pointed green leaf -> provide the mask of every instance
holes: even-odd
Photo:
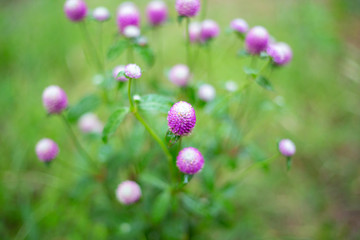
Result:
[[[266,89],[266,90],[273,91],[273,88],[271,82],[265,77],[261,75],[257,77],[255,81],[262,87]]]
[[[168,147],[170,147],[174,145],[179,139],[180,141],[181,136],[178,136],[173,133],[169,130],[166,133],[165,140],[167,144],[168,142]]]
[[[135,50],[140,56],[145,63],[149,66],[153,66],[153,65],[155,61],[155,57],[153,52],[151,48],[147,46],[142,46],[136,45],[134,48]]]
[[[168,185],[166,182],[159,178],[157,176],[150,173],[145,173],[147,172],[140,174],[140,180],[145,184],[149,184],[160,189],[165,189],[169,186]]]
[[[120,124],[122,122],[129,111],[129,108],[127,107],[123,107],[113,112],[110,116],[103,130],[103,136],[102,138],[105,143],[107,142],[109,136],[113,134],[116,130]]]
[[[259,72],[257,69],[255,69],[248,67],[244,67],[243,69],[245,73],[246,74],[251,76],[252,77],[256,78],[258,76]]]
[[[70,107],[68,112],[67,117],[70,122],[74,122],[80,118],[83,114],[91,111],[95,109],[100,105],[101,101],[99,97],[96,95],[92,94],[84,97],[77,103],[74,105]]]
[[[114,59],[118,57],[126,50],[129,45],[128,41],[124,39],[121,39],[113,45],[111,46],[107,53],[107,58],[110,60]]]
[[[178,24],[181,24],[184,18],[186,18],[186,16],[178,16],[177,19]]]
[[[168,190],[166,190],[160,194],[155,200],[152,211],[152,220],[155,222],[159,222],[164,219],[168,210],[170,206],[171,200],[171,192]]]
[[[150,94],[148,95],[142,96],[139,102],[139,109],[144,111],[153,112],[164,113],[168,113],[168,112],[173,104],[173,102],[170,98],[163,96],[155,94]]]

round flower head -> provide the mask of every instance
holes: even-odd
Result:
[[[176,4],[175,6],[176,10],[178,13],[178,15],[188,17],[194,17],[199,12],[200,8],[200,0],[176,0]]]
[[[272,58],[274,63],[277,65],[284,65],[288,63],[291,59],[292,57],[292,53],[290,47],[285,43],[274,43],[269,45],[267,49],[267,54]]]
[[[236,82],[232,81],[227,81],[225,84],[225,89],[230,92],[234,92],[238,90],[238,86]]]
[[[147,6],[147,11],[146,9],[147,17],[148,21],[151,25],[156,26],[163,24],[167,19],[168,17],[168,10],[166,5],[163,1],[157,0],[153,0],[155,1],[151,1]]]
[[[87,7],[84,1],[82,0],[67,0],[65,3],[64,7],[64,11],[68,19],[72,21],[77,22],[82,20],[86,17],[87,13]]]
[[[208,84],[204,84],[202,85],[201,85],[198,91],[198,97],[202,100],[206,102],[212,101],[215,97],[216,95],[216,91],[214,87],[212,85]]]
[[[49,162],[54,159],[58,155],[59,151],[58,145],[52,140],[47,138],[43,138],[45,139],[41,139],[37,144],[35,150],[38,157],[40,161],[47,162]]]
[[[141,77],[141,70],[139,66],[135,64],[129,64],[125,66],[125,74],[128,78],[137,79]]]
[[[110,14],[108,9],[104,7],[98,7],[94,9],[93,13],[93,17],[98,21],[102,22],[108,20],[110,18]]]
[[[125,37],[130,38],[136,38],[140,36],[140,29],[136,26],[130,25],[132,26],[128,26],[125,28],[123,33]]]
[[[119,184],[116,190],[116,196],[119,201],[124,204],[127,205],[137,202],[140,199],[141,195],[141,190],[139,186],[136,182],[128,180]]]
[[[125,82],[129,80],[124,76],[121,76],[117,77],[117,76],[121,71],[125,71],[125,66],[123,65],[118,65],[120,66],[116,66],[113,70],[113,77],[118,81]]]
[[[197,149],[192,147],[188,147],[181,150],[178,155],[177,158],[176,164],[180,171],[186,174],[190,174],[192,175],[197,173],[203,168],[204,164],[204,159],[201,153]]]
[[[206,41],[216,37],[219,33],[219,29],[218,25],[215,21],[211,20],[204,20],[201,25],[201,30],[200,35],[201,41],[205,42]]]
[[[94,113],[87,113],[83,115],[80,118],[78,122],[78,126],[82,132],[87,133],[101,133],[103,129],[103,125],[102,123]]]
[[[196,118],[195,111],[192,106],[188,103],[183,101],[179,101],[181,102],[178,102],[173,105],[168,113],[167,119],[168,123],[169,130],[174,134],[178,136],[185,136],[190,134],[195,126],[196,122]]]
[[[247,34],[245,39],[245,43],[247,51],[252,54],[259,54],[267,48],[269,41],[269,35],[267,31],[264,27],[260,26],[256,26],[251,29],[250,30]]]
[[[43,104],[48,113],[51,114],[60,113],[67,107],[68,103],[67,97],[65,92],[60,87],[52,85],[52,86],[47,87],[44,91],[42,96]]]
[[[134,26],[139,27],[140,21],[140,15],[136,5],[131,2],[123,2],[119,7],[117,13],[117,24],[119,29],[121,33],[124,33],[125,28],[130,25]]]
[[[284,65],[290,62],[292,59],[293,54],[292,53],[291,47],[287,44],[283,42],[280,42],[276,44],[281,47],[283,50],[285,57],[284,62],[283,60],[282,65]]]
[[[188,83],[191,77],[190,71],[188,67],[187,66],[182,64],[178,64],[171,68],[169,75],[169,78],[171,82],[178,86],[186,86]]]
[[[189,25],[189,30],[188,28],[189,34],[189,36],[190,42],[195,43],[195,42],[199,42],[200,40],[201,27],[201,23],[197,22],[191,22]]]
[[[230,24],[230,28],[235,31],[243,34],[247,32],[248,30],[248,25],[246,21],[242,19],[238,18],[236,19],[234,19]]]
[[[284,139],[280,141],[278,146],[281,154],[287,157],[290,157],[295,154],[296,150],[295,144],[290,140],[288,139]]]

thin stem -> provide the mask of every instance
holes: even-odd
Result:
[[[69,134],[73,141],[76,147],[79,152],[83,157],[84,158],[90,162],[93,166],[97,168],[96,164],[95,163],[91,157],[81,145],[74,132],[70,124],[64,114],[61,114],[61,119],[62,117],[63,121],[65,124]]]
[[[203,0],[202,7],[201,19],[204,20],[206,18],[207,12],[207,0]]]
[[[190,18],[188,17],[185,18],[186,22],[185,28],[186,36],[186,51],[187,57],[186,55],[187,60],[187,64],[191,71],[192,66],[191,68],[192,63],[191,65],[190,46],[190,39],[189,32]]]
[[[207,47],[208,57],[208,64],[207,68],[209,69],[207,69],[208,75],[208,79],[209,81],[212,75],[212,58],[211,43],[209,43]]]
[[[130,110],[131,112],[135,112],[135,109],[132,96],[131,91],[132,80],[130,77],[128,85],[128,95],[130,106]]]

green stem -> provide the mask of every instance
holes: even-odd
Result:
[[[187,60],[187,64],[191,71],[192,68],[190,52],[190,39],[189,32],[190,18],[188,17],[185,18],[186,22],[185,26],[186,38],[186,51],[187,57],[186,55]]]
[[[130,77],[128,85],[128,95],[130,106],[130,110],[131,112],[135,112],[135,109],[132,96],[131,91],[131,87],[133,78],[132,80]]]
[[[203,21],[206,17],[207,13],[207,0],[203,0],[202,5],[202,9],[201,18]]]
[[[271,157],[265,160],[257,162],[244,169],[240,174],[240,175],[237,176],[237,180],[238,180],[243,177],[252,170],[257,168],[262,167],[268,164],[274,160],[278,157],[279,157],[279,152]]]
[[[208,71],[208,79],[209,81],[212,75],[212,55],[211,46],[210,44],[212,43],[209,43],[207,47],[208,57],[208,67],[207,65]]]

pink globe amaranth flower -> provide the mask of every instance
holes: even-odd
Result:
[[[200,36],[202,42],[208,41],[209,40],[218,36],[220,30],[218,25],[215,21],[211,20],[204,20],[201,25],[201,29]]]
[[[296,151],[296,147],[294,143],[289,139],[284,139],[280,141],[278,146],[281,154],[287,157],[290,157],[295,154]]]
[[[243,34],[247,32],[248,30],[248,26],[247,22],[243,19],[239,18],[235,19],[230,23],[230,28],[235,31]]]
[[[201,23],[197,22],[191,22],[189,25],[189,30],[188,28],[189,34],[189,38],[192,43],[200,42],[201,25]]]
[[[132,25],[128,26],[124,29],[123,34],[125,37],[130,38],[136,38],[140,36],[140,29],[136,26],[135,26]]]
[[[83,133],[101,133],[103,129],[103,124],[99,119],[96,114],[92,113],[85,113],[87,114],[83,114],[78,121],[78,126]]]
[[[196,16],[198,13],[200,9],[200,0],[176,0],[175,8],[178,13],[179,16],[192,17]]]
[[[214,87],[212,85],[208,84],[204,84],[200,86],[198,92],[198,97],[202,100],[206,102],[212,101],[215,97],[216,95],[216,91]]]
[[[68,102],[66,93],[58,86],[53,85],[48,87],[47,87],[44,91],[42,95],[43,104],[48,113],[51,114],[61,113],[68,106]]]
[[[188,85],[188,83],[191,77],[190,70],[186,65],[182,64],[178,64],[178,65],[173,66],[169,73],[169,78],[171,82],[178,86],[184,86]]]
[[[119,184],[116,190],[116,196],[119,201],[124,204],[127,205],[137,202],[140,198],[142,194],[139,186],[136,182],[128,180]]]
[[[265,51],[268,45],[269,41],[269,35],[267,31],[264,27],[260,26],[256,26],[251,29],[250,30],[247,34],[245,40],[245,45],[248,52],[254,55],[260,54],[263,51]]]
[[[64,11],[68,19],[75,22],[81,21],[86,17],[87,13],[87,8],[86,3],[82,0],[67,0],[65,3],[64,7]]]
[[[121,71],[125,71],[125,66],[123,65],[118,65],[120,66],[116,66],[113,70],[113,77],[118,81],[124,82],[128,81],[128,78],[124,77],[126,76],[121,76],[117,77],[117,76]]]
[[[281,65],[285,65],[291,61],[292,57],[292,52],[290,47],[285,43],[272,43],[271,45],[270,43],[267,49],[267,53],[272,59],[275,64],[281,66]]]
[[[141,77],[141,69],[138,65],[134,64],[129,64],[125,66],[125,75],[129,78],[133,79],[137,79]]]
[[[148,21],[152,26],[157,26],[162,24],[167,21],[168,15],[168,10],[166,4],[162,1],[158,0],[154,0],[156,1],[151,1],[147,6],[146,12]]]
[[[120,33],[124,33],[125,28],[128,26],[134,26],[139,27],[140,25],[140,15],[138,9],[134,3],[130,2],[123,2],[119,7],[117,11],[117,23]]]
[[[177,158],[176,164],[180,171],[186,174],[188,174],[192,175],[197,173],[203,168],[204,164],[204,159],[200,151],[199,152],[196,148],[190,147],[181,150],[178,155]]]
[[[52,140],[48,138],[43,138],[45,139],[41,139],[36,145],[35,151],[39,160],[45,162],[49,162],[54,159],[58,155],[59,151],[58,145]]]
[[[108,9],[104,7],[98,7],[96,8],[95,8],[92,14],[94,18],[98,21],[102,22],[108,20],[110,18],[110,14]]]
[[[173,105],[168,113],[167,119],[168,123],[169,130],[175,135],[178,136],[185,136],[190,134],[195,126],[196,122],[196,118],[195,111],[192,106],[188,103],[184,101],[179,101],[181,102],[178,102]]]

